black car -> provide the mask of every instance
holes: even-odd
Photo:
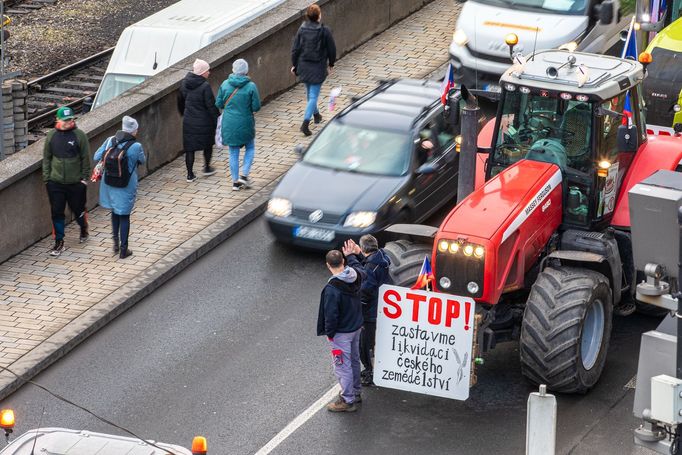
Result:
[[[349,238],[357,239],[365,233],[377,234],[391,224],[422,222],[457,194],[457,150],[459,138],[444,117],[439,82],[406,79],[386,82],[342,111],[321,131],[302,155],[301,160],[289,170],[272,194],[265,217],[273,234],[280,241],[314,249],[329,249],[337,247]]]

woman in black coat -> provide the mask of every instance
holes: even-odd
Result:
[[[197,59],[194,63],[192,72],[187,74],[182,83],[178,98],[178,108],[183,118],[183,146],[187,170],[187,182],[197,180],[193,170],[195,150],[204,150],[204,169],[203,174],[207,176],[215,174],[215,169],[210,165],[215,137],[216,124],[219,112],[215,105],[215,98],[210,85],[207,80],[209,73],[209,64],[203,60]]]
[[[304,116],[304,120],[300,129],[307,137],[312,134],[309,128],[310,121],[313,117],[316,124],[321,122],[322,118],[317,107],[317,103],[322,83],[331,72],[336,60],[336,47],[333,37],[329,28],[321,24],[321,11],[318,5],[314,4],[308,7],[306,11],[306,20],[299,29],[294,40],[291,52],[292,64],[291,72],[299,77],[306,87],[307,104]]]

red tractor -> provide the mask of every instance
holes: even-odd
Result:
[[[633,285],[637,279],[633,263],[627,190],[659,169],[678,170],[682,159],[682,138],[646,135],[645,107],[640,86],[646,72],[641,64],[632,60],[558,50],[540,51],[526,62],[520,60],[503,75],[497,115],[478,135],[475,189],[452,209],[439,228],[403,225],[395,229],[429,242],[399,240],[385,245],[393,263],[391,272],[396,284],[407,286],[414,284],[425,254],[431,254],[437,291],[475,298],[479,323],[475,344],[479,354],[493,348],[497,342],[519,339],[522,373],[531,381],[558,392],[583,393],[596,384],[604,367],[615,309],[622,315],[634,311]]]

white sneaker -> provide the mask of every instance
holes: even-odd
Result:
[[[248,176],[240,176],[238,180],[238,182],[242,184],[245,189],[249,189],[251,186],[251,181]]]

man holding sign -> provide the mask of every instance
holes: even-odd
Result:
[[[362,304],[358,295],[361,285],[364,272],[360,267],[355,268],[344,265],[344,256],[339,250],[330,250],[326,256],[326,265],[332,276],[328,281],[321,294],[317,328],[317,336],[326,335],[330,345],[333,361],[334,371],[342,390],[337,400],[327,405],[327,409],[332,412],[353,412],[357,410],[356,403],[360,402],[361,386],[360,374],[361,370],[359,346],[361,329],[363,323]],[[343,249],[344,255],[350,255],[354,251],[352,246],[347,241]]]

